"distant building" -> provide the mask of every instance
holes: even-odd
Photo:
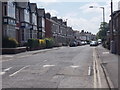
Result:
[[[67,27],[67,36],[66,34],[67,38],[66,36],[67,40],[67,44],[68,44],[72,41],[75,40],[74,32],[72,28],[73,27]]]
[[[85,32],[83,29],[80,33],[80,37],[81,41],[87,41],[96,40],[96,35],[93,35],[93,34],[89,32]]]

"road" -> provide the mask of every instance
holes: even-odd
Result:
[[[2,73],[1,71],[2,79],[2,88],[93,88],[93,73],[90,74],[92,75],[88,75],[89,70],[89,66],[92,66],[93,62],[93,47],[86,45],[87,46],[71,47],[64,47],[54,50],[37,53],[25,56],[23,55],[16,58],[15,57],[10,60],[9,60],[2,62]]]

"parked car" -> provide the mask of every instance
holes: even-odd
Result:
[[[70,42],[69,46],[72,47],[73,47],[77,46],[77,42],[73,41],[71,42]]]
[[[83,41],[82,40],[81,45],[86,45],[86,43],[87,42]]]
[[[98,44],[102,44],[101,40],[100,42],[99,40]]]
[[[98,46],[98,42],[96,41],[91,41],[90,46]]]

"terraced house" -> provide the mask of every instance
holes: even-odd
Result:
[[[35,3],[23,2],[19,2],[9,1],[7,2],[3,2],[3,6],[2,4],[3,10],[3,29],[2,27],[3,37],[5,37],[6,36],[15,38],[20,44],[21,45],[22,45],[26,42],[27,42],[28,39],[33,38],[37,38],[37,5]]]
[[[20,18],[19,16],[20,20],[20,34],[19,32],[20,36],[20,43],[23,44],[26,42],[27,42],[27,41],[30,37],[30,31],[32,27],[31,23],[30,22],[30,9],[29,2],[17,2],[17,6],[19,7],[19,14]]]
[[[16,23],[15,10],[15,3],[13,2],[8,2],[10,1],[6,2],[2,2],[2,19],[3,17],[2,21],[3,19],[2,23],[3,22],[2,28],[2,32],[3,38],[5,36],[12,37],[17,39],[16,28]]]
[[[38,17],[37,21],[38,27],[38,38],[43,39],[41,38],[45,38],[45,9],[41,8],[39,8],[37,9],[38,13]]]
[[[51,17],[50,13],[46,13],[46,17],[45,28],[46,32],[45,35],[46,37],[50,37],[54,38],[56,45],[68,45],[70,41],[74,40],[74,33],[72,28],[67,26],[67,22],[66,22],[61,19],[56,18],[58,17]]]
[[[37,7],[36,3],[30,3],[30,22],[31,26],[30,31],[30,38],[37,38],[37,30],[38,32],[37,24]]]
[[[30,3],[29,0],[25,2],[17,2],[14,0],[9,0],[6,2],[2,2],[2,12],[3,12],[2,16],[3,20],[2,29],[2,33],[3,37],[10,37],[14,38],[19,42],[19,46],[21,46],[25,45],[28,40],[29,39],[33,38],[38,39],[43,39],[47,37],[48,38],[54,38],[56,45],[65,45],[69,44],[70,41],[74,40],[74,32],[72,28],[67,26],[67,22],[60,18],[59,20],[57,17],[51,17],[50,13],[49,13],[45,15],[45,9],[43,8],[37,8],[37,4],[35,3]]]

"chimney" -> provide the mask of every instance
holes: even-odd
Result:
[[[52,17],[52,21],[53,20],[57,22],[57,17]]]
[[[50,19],[51,17],[50,13],[46,13],[45,16],[46,18]]]
[[[63,21],[62,19],[58,19],[58,20],[62,25]]]
[[[67,22],[63,22],[63,24],[67,26]]]

